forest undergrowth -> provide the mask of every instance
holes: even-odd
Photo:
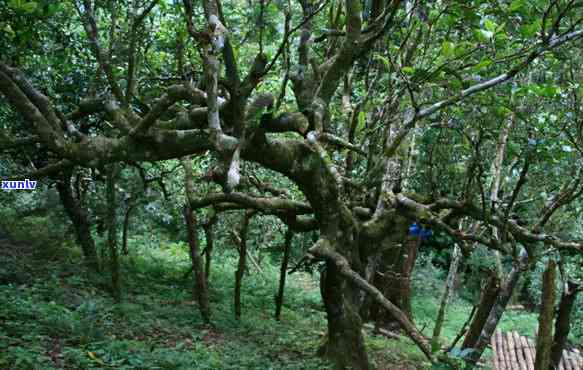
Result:
[[[273,319],[274,297],[277,287],[278,267],[264,260],[260,268],[250,266],[244,281],[243,318],[238,321],[234,319],[232,304],[233,281],[236,259],[227,253],[218,256],[210,281],[211,302],[213,310],[212,326],[204,325],[191,294],[192,278],[186,274],[190,263],[185,244],[172,242],[153,249],[141,240],[133,240],[131,254],[123,260],[124,297],[121,304],[114,304],[109,291],[108,273],[93,274],[81,267],[80,256],[67,242],[32,244],[1,239],[0,247],[0,369],[285,369],[327,369],[329,365],[316,356],[317,349],[325,339],[326,322],[316,277],[305,273],[291,274],[287,288],[282,319],[279,323]],[[365,337],[373,366],[378,369],[421,369],[430,367],[419,350],[406,337],[396,340],[373,334],[368,327]],[[415,318],[426,334],[430,335],[440,296],[425,293],[414,298]],[[458,299],[450,307],[443,332],[444,342],[454,338],[471,308],[464,300]],[[535,315],[509,311],[501,325],[505,329],[513,329],[525,334],[531,334],[536,323]]]

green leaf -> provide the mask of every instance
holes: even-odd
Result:
[[[11,0],[8,2],[8,6],[11,8],[16,9],[20,9],[22,5],[22,0]]]
[[[35,11],[38,5],[35,1],[27,2],[24,0],[11,0],[7,3],[9,7],[14,9],[23,11],[27,13],[31,13]]]
[[[358,115],[358,129],[360,130],[364,129],[366,121],[366,114],[365,112],[361,110]]]
[[[378,55],[375,56],[376,59],[381,61],[384,65],[387,70],[390,70],[391,68],[390,62],[388,58],[384,56]]]
[[[457,78],[452,78],[450,81],[450,86],[455,89],[458,90],[463,88],[463,85],[461,81]]]
[[[50,4],[47,8],[46,12],[48,16],[52,16],[56,14],[60,11],[60,5],[58,4]]]
[[[486,19],[484,23],[484,27],[487,28],[485,29],[493,33],[496,32],[497,26],[498,25],[494,22],[488,19]]]
[[[507,9],[511,12],[515,12],[521,10],[524,6],[525,5],[524,0],[515,0],[511,2],[509,8]]]
[[[490,31],[481,29],[478,29],[474,31],[474,34],[477,39],[482,42],[486,42],[490,40],[493,37],[494,33]]]
[[[408,75],[413,75],[415,72],[415,68],[414,68],[410,66],[406,66],[401,69],[402,72]]]
[[[520,34],[524,37],[533,37],[537,32],[539,28],[539,25],[536,21],[535,23],[524,25],[519,28]]]
[[[12,25],[8,24],[0,23],[0,30],[1,30],[7,34],[11,36],[13,36],[15,35],[14,31],[11,26]]]
[[[561,90],[560,91],[560,87],[553,85],[536,85],[534,84],[529,87],[531,92],[537,95],[542,97],[551,98],[559,94]]]
[[[542,88],[541,92],[544,97],[553,97],[559,94],[560,93],[560,89],[558,86],[548,85]]]
[[[453,56],[455,52],[455,44],[451,42],[447,41],[444,41],[442,45],[442,53],[445,57],[449,58]]]
[[[23,4],[21,7],[22,10],[28,13],[33,13],[36,9],[38,5],[36,2],[30,2]]]
[[[493,63],[492,60],[486,57],[484,57],[480,62],[473,67],[473,71],[476,72],[478,72],[488,67]]]

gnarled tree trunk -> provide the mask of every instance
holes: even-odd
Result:
[[[372,263],[368,266],[372,271],[371,283],[390,301],[396,306],[406,312],[406,306],[410,307],[410,297],[404,296],[411,293],[410,286],[410,281],[404,281],[404,271],[409,277],[411,272],[405,265],[408,247],[412,247],[407,242],[407,232],[410,221],[396,214],[388,228],[374,232],[381,237],[370,240],[361,240],[360,244],[365,244],[364,249],[380,249],[378,256],[371,257]],[[366,295],[361,311],[366,319],[374,321],[376,328],[390,328],[398,326],[397,319],[380,304]],[[412,266],[411,262],[416,258],[416,252],[407,266]],[[375,244],[381,247],[374,248]]]
[[[91,226],[87,210],[81,202],[74,197],[71,187],[71,172],[67,171],[56,184],[57,190],[66,213],[73,225],[77,242],[81,248],[83,253],[86,265],[95,271],[99,271],[99,263],[95,243],[91,234]]]
[[[320,350],[320,353],[333,361],[338,369],[351,369],[364,370],[369,369],[368,358],[366,354],[361,328],[362,324],[358,311],[358,306],[356,300],[358,289],[350,285],[340,273],[337,266],[332,262],[326,262],[326,271],[321,281],[323,297],[327,315],[328,329],[327,341]]]

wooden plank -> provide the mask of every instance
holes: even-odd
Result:
[[[568,370],[565,365],[565,361],[562,357],[559,363],[559,365],[558,370]]]
[[[558,370],[567,370],[567,368],[565,366],[565,362],[563,358],[563,356],[562,356],[560,361],[559,364]]]
[[[569,370],[577,370],[577,366],[576,364],[570,356],[565,359],[567,360],[565,360],[569,367]]]
[[[520,335],[515,331],[505,333],[497,329],[491,339],[492,348],[494,355],[492,361],[494,370],[534,370],[534,363],[536,356],[535,344],[526,337]],[[572,351],[564,351],[558,370],[583,370],[583,354],[574,348]]]
[[[577,370],[577,366],[578,367],[575,359],[572,355],[571,352],[565,351],[563,351],[563,359],[565,359],[565,363],[568,363],[569,365],[569,370]]]
[[[515,345],[512,332],[507,332],[506,335],[506,340],[508,344],[508,351],[511,369],[514,370],[519,370],[519,365],[516,350],[516,345]]]
[[[523,350],[527,364],[527,366],[528,370],[533,370],[534,368],[534,354],[533,354],[531,345],[526,337],[522,336],[521,338],[521,342],[523,346]]]
[[[506,352],[505,350],[506,356],[507,366],[509,370],[516,370],[515,366],[516,366],[515,356],[513,347],[513,343],[509,334],[510,333],[504,333],[504,340],[506,344]]]
[[[508,348],[508,347],[504,333],[500,331],[499,335],[500,341],[501,352],[503,363],[503,368],[506,370],[511,370],[511,365],[509,361]]]
[[[526,359],[524,354],[523,345],[521,341],[520,336],[517,331],[513,331],[512,333],[514,341],[516,348],[516,354],[520,370],[528,370]]]
[[[492,362],[492,366],[494,370],[502,370],[499,366],[499,356],[497,343],[496,339],[496,335],[494,333],[491,338],[491,344],[493,353]]]
[[[583,359],[576,354],[575,352],[571,351],[569,351],[569,355],[573,369],[574,370],[581,370],[581,369],[583,365]]]
[[[562,364],[564,370],[573,370],[571,366],[570,362],[568,359],[568,353],[567,351],[563,351],[560,364]]]
[[[504,370],[505,365],[504,364],[503,349],[501,340],[501,336],[500,332],[496,329],[493,336],[496,343],[497,353],[497,365],[496,365],[498,370]]]
[[[494,340],[496,343],[497,353],[496,357],[497,361],[496,368],[499,370],[504,370],[504,366],[503,351],[502,344],[500,338],[500,331],[496,330],[493,335]]]

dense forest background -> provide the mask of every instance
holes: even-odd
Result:
[[[583,3],[575,0],[540,1],[260,0],[239,1],[95,0],[50,1],[0,0],[0,179],[4,182],[0,197],[0,368],[255,369],[448,369],[492,366],[490,340],[496,330],[517,331],[537,344],[536,370],[558,366],[562,351],[583,347],[583,234],[583,104]],[[3,190],[25,179],[37,181],[35,190]]]

